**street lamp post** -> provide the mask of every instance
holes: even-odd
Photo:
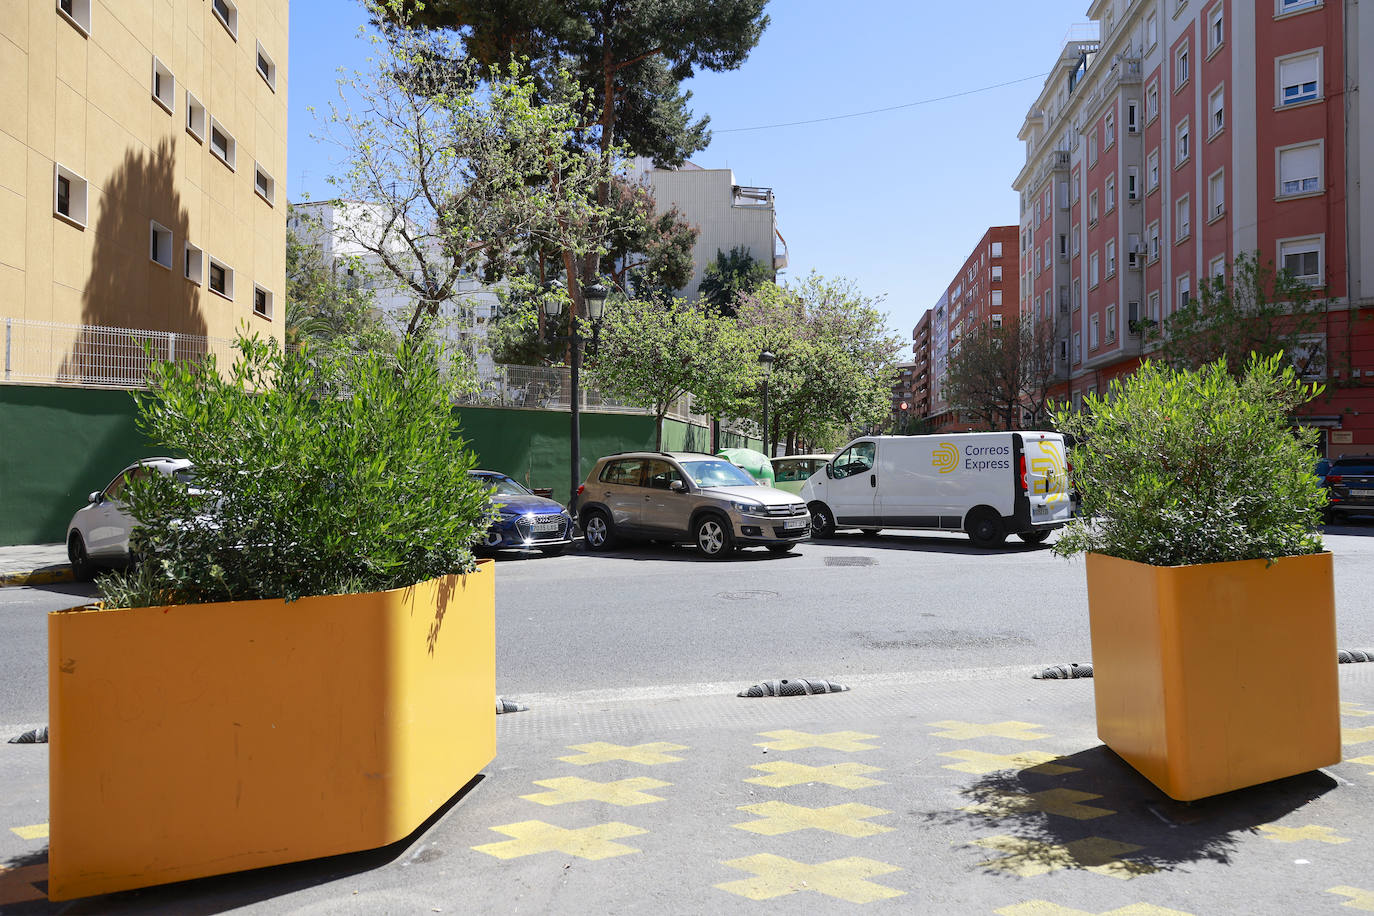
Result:
[[[583,288],[582,293],[586,304],[587,318],[592,324],[592,337],[582,337],[575,307],[570,314],[568,336],[557,336],[553,331],[553,322],[562,313],[563,297],[550,296],[545,300],[544,309],[548,321],[548,338],[552,344],[565,343],[570,344],[570,446],[571,456],[569,504],[570,507],[580,484],[580,384],[579,376],[583,343],[590,342],[594,350],[599,338],[599,332],[604,313],[604,306],[610,290],[598,282]]]
[[[771,459],[773,450],[770,440],[771,432],[769,424],[769,380],[776,356],[766,349],[759,355],[758,360],[762,368],[763,376],[763,438],[765,454]]]

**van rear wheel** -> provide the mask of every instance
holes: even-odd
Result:
[[[1048,538],[1051,532],[1048,530],[1036,530],[1038,531],[1021,532],[1017,535],[1024,543],[1031,544],[1040,544],[1045,542]]]
[[[973,511],[968,517],[965,524],[965,530],[974,545],[983,548],[995,548],[1003,543],[1007,535],[1000,518],[995,512],[987,509]]]

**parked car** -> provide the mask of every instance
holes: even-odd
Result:
[[[573,521],[569,511],[553,499],[537,495],[509,476],[494,471],[474,470],[468,473],[492,487],[491,499],[499,514],[488,530],[481,546],[489,550],[510,549],[537,550],[547,555],[560,555],[573,540]]]
[[[744,546],[763,546],[775,553],[784,553],[809,536],[810,520],[806,504],[794,495],[757,483],[749,474],[728,461],[708,454],[646,451],[621,453],[600,458],[578,491],[577,512],[588,550],[605,550],[620,542],[653,541],[693,543],[707,558],[724,558]]]
[[[1324,478],[1329,502],[1324,514],[1328,523],[1334,523],[1349,515],[1359,513],[1374,513],[1374,455],[1340,457],[1332,462]]]
[[[123,491],[130,481],[140,476],[157,473],[173,476],[188,484],[192,482],[193,473],[190,460],[156,457],[141,460],[126,467],[103,489],[89,494],[87,505],[77,510],[68,526],[67,546],[74,577],[79,581],[89,581],[99,568],[127,566],[131,559],[129,545],[130,535],[137,524],[122,497]]]
[[[798,495],[806,481],[816,472],[822,470],[827,463],[834,458],[833,454],[809,454],[771,458],[775,479],[773,486]]]

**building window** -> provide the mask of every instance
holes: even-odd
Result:
[[[1319,99],[1319,77],[1321,70],[1321,53],[1319,50],[1279,59],[1277,63],[1278,79],[1278,106],[1288,106],[1313,101]]]
[[[1099,315],[1093,315],[1090,317],[1089,332],[1089,350],[1092,351],[1097,349],[1099,345]]]
[[[1139,132],[1138,103],[1136,100],[1128,100],[1126,104],[1126,128],[1128,133],[1133,134]]]
[[[254,188],[256,193],[270,205],[274,205],[275,182],[271,175],[264,170],[261,165],[255,162],[254,177]]]
[[[1224,86],[1219,86],[1209,97],[1208,110],[1209,114],[1208,125],[1208,131],[1209,139],[1220,133],[1225,128],[1225,117]]]
[[[1149,294],[1147,301],[1147,316],[1150,321],[1157,323],[1159,322],[1159,315],[1160,295],[1158,291],[1154,291]]]
[[[1159,150],[1155,149],[1150,152],[1147,161],[1147,191],[1153,191],[1159,187],[1160,179],[1160,161]]]
[[[256,45],[256,67],[258,74],[275,93],[277,69],[275,63],[259,41]]]
[[[211,291],[230,300],[234,299],[234,270],[211,256],[209,263],[208,274],[208,286]]]
[[[1189,237],[1191,232],[1190,215],[1190,201],[1188,195],[1184,195],[1176,201],[1175,214],[1175,241],[1179,242]]]
[[[1147,50],[1154,47],[1158,40],[1158,24],[1156,15],[1153,11],[1147,16],[1145,26],[1144,46]]]
[[[204,276],[204,259],[203,250],[187,241],[184,246],[184,255],[183,262],[185,278],[197,285],[202,285]]]
[[[1281,268],[1290,273],[1295,280],[1314,287],[1322,286],[1323,267],[1322,260],[1322,240],[1319,236],[1305,238],[1280,240],[1279,245],[1279,261]]]
[[[1074,362],[1077,363],[1081,362],[1081,332],[1075,331],[1073,335],[1073,352]]]
[[[231,0],[211,0],[211,9],[214,15],[233,38],[237,41],[238,21],[238,12],[236,4]]]
[[[1106,268],[1105,277],[1110,278],[1116,274],[1116,239],[1108,239],[1105,244],[1105,262]]]
[[[91,0],[58,0],[57,9],[60,15],[75,27],[83,36],[88,37],[91,29]]]
[[[1190,155],[1190,129],[1189,120],[1185,116],[1176,127],[1176,151],[1174,167],[1177,168],[1185,164]]]
[[[1190,75],[1189,43],[1185,42],[1177,48],[1174,57],[1174,90],[1177,91],[1188,82]]]
[[[1001,265],[995,265],[991,267],[991,280],[995,282],[1000,282],[1003,278],[1003,269]]]
[[[990,294],[990,304],[995,307],[1000,307],[1003,303],[1003,294],[1001,290],[992,290]]]
[[[1323,158],[1321,140],[1317,142],[1281,148],[1277,151],[1278,167],[1278,196],[1283,197],[1315,193],[1323,190]]]
[[[1146,93],[1146,116],[1147,122],[1152,121],[1156,118],[1159,113],[1159,101],[1158,84],[1152,81],[1147,88]]]
[[[1080,199],[1079,176],[1077,171],[1071,174],[1070,189],[1070,199],[1071,203],[1077,203]]]
[[[175,79],[172,73],[155,55],[152,59],[152,78],[151,89],[154,100],[169,113],[174,112],[175,94]]]
[[[1099,254],[1095,251],[1090,254],[1089,263],[1089,288],[1095,288],[1099,283]]]
[[[1098,200],[1098,192],[1095,190],[1089,194],[1089,219],[1090,225],[1095,224],[1098,220],[1099,215]]]
[[[60,164],[54,163],[54,196],[53,211],[55,215],[72,224],[84,229],[86,225],[88,213],[88,185],[86,180]]]
[[[1096,129],[1094,128],[1093,132],[1088,135],[1088,154],[1089,166],[1092,167],[1096,165],[1098,159],[1097,146],[1097,138]]]
[[[1057,236],[1058,242],[1058,254],[1061,259],[1067,259],[1068,253],[1068,242],[1066,234],[1060,234]]]
[[[1082,295],[1081,278],[1075,277],[1072,283],[1073,292],[1072,301],[1072,307],[1075,312],[1080,309],[1082,301]]]
[[[1115,141],[1115,115],[1113,111],[1108,111],[1105,116],[1104,121],[1104,149],[1111,148]]]
[[[173,239],[171,230],[155,221],[150,221],[150,259],[168,269],[172,269],[172,245]]]
[[[1191,296],[1191,282],[1190,275],[1184,274],[1177,279],[1177,302],[1175,311],[1188,307],[1192,301]]]
[[[1074,224],[1071,228],[1070,239],[1071,237],[1071,257],[1078,257],[1080,253],[1080,233],[1078,224]]]
[[[1000,329],[1002,326],[1002,316],[999,314],[995,314],[991,316],[991,327],[995,329]]]
[[[1133,166],[1128,168],[1126,178],[1126,197],[1128,201],[1134,201],[1139,199],[1139,182],[1138,169]]]
[[[1218,255],[1209,262],[1209,277],[1214,281],[1221,280],[1224,284],[1226,262],[1225,255]]]
[[[1154,221],[1147,227],[1148,251],[1149,260],[1153,262],[1160,257],[1160,225],[1158,221]]]
[[[1116,200],[1116,193],[1115,176],[1114,173],[1107,176],[1104,183],[1104,211],[1109,213],[1115,208]]]
[[[1225,33],[1224,12],[1224,6],[1219,1],[1208,14],[1208,51],[1209,55],[1219,49],[1224,42]]]
[[[231,170],[235,170],[236,150],[236,143],[234,139],[215,118],[211,117],[210,122],[210,150],[227,165]]]
[[[991,243],[991,257],[995,258],[999,258],[1003,256],[1003,243],[999,241],[995,241]],[[996,269],[1000,271],[1000,267]]]
[[[1278,0],[1276,11],[1276,15],[1283,15],[1283,14],[1316,8],[1322,6],[1322,0]]]
[[[1106,339],[1108,343],[1115,341],[1117,336],[1117,311],[1115,305],[1109,305],[1105,310]]]
[[[1224,168],[1210,176],[1208,183],[1208,208],[1209,220],[1217,219],[1225,213],[1225,185]]]
[[[1038,276],[1043,270],[1042,256],[1039,248],[1037,245],[1035,252],[1035,275]]]
[[[186,129],[194,138],[204,143],[207,119],[206,109],[192,93],[187,90],[186,95],[187,118]]]
[[[273,296],[272,292],[255,284],[254,289],[253,308],[254,314],[270,320],[273,314]]]

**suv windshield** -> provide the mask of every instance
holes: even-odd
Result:
[[[744,470],[724,460],[712,459],[682,461],[681,465],[688,476],[700,487],[741,486],[754,486],[758,483]]]

